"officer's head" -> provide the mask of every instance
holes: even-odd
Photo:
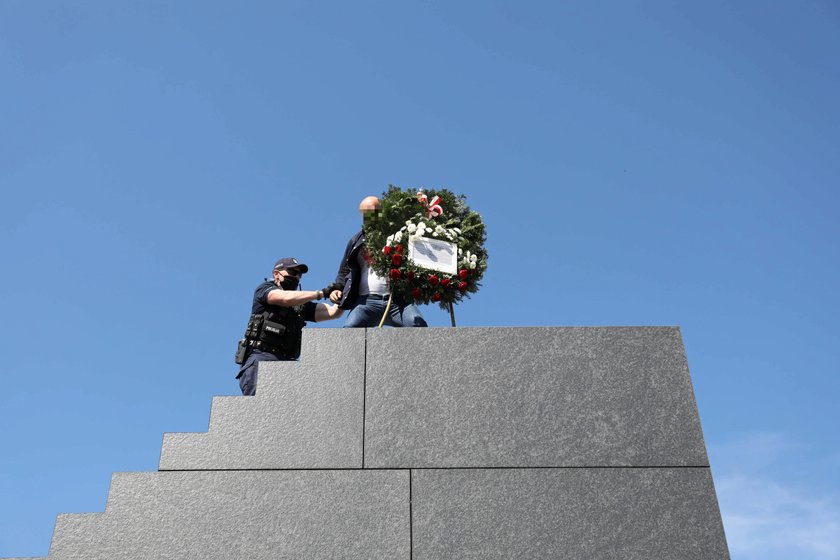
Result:
[[[299,262],[294,258],[281,258],[275,264],[273,274],[275,282],[280,285],[285,289],[292,289],[296,288],[302,275],[308,271],[308,265]]]
[[[359,209],[364,221],[379,212],[381,208],[381,201],[375,196],[368,196],[362,200],[359,206]]]

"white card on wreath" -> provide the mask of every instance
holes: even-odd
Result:
[[[424,237],[414,238],[409,240],[409,257],[412,262],[420,267],[454,275],[457,271],[457,245],[450,242]]]

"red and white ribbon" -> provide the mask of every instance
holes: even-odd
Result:
[[[440,204],[440,198],[435,195],[429,203],[428,198],[420,189],[417,194],[418,199],[426,209],[428,218],[438,217],[443,214],[442,206]]]

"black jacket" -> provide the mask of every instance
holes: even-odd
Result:
[[[359,230],[349,241],[347,245],[334,283],[341,287],[343,294],[338,306],[342,309],[351,309],[354,305],[358,297],[359,281],[361,272],[361,268],[358,262],[358,255],[365,243],[365,239],[363,230]]]

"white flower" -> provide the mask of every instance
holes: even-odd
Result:
[[[392,244],[394,239],[394,235],[393,235],[386,237],[386,244],[388,245]]]
[[[469,264],[469,268],[471,269],[475,269],[476,267],[476,263],[474,262],[470,262]]]
[[[461,233],[461,229],[459,228],[452,228],[452,231],[454,231],[459,234]]]
[[[407,220],[405,223],[405,224],[407,227],[413,225],[411,220]]]
[[[431,236],[438,237],[438,233],[437,231],[433,231]]]
[[[412,234],[416,232],[418,228],[417,227],[415,224],[411,223],[409,223],[408,227],[407,225],[407,230],[409,234]]]
[[[460,247],[458,250],[458,255],[462,255],[463,253],[463,251]]]
[[[398,231],[394,236],[394,241],[398,243],[401,242],[402,238],[402,231]]]
[[[476,262],[477,260],[477,256],[474,254],[473,253],[470,257],[470,261],[472,262]]]

